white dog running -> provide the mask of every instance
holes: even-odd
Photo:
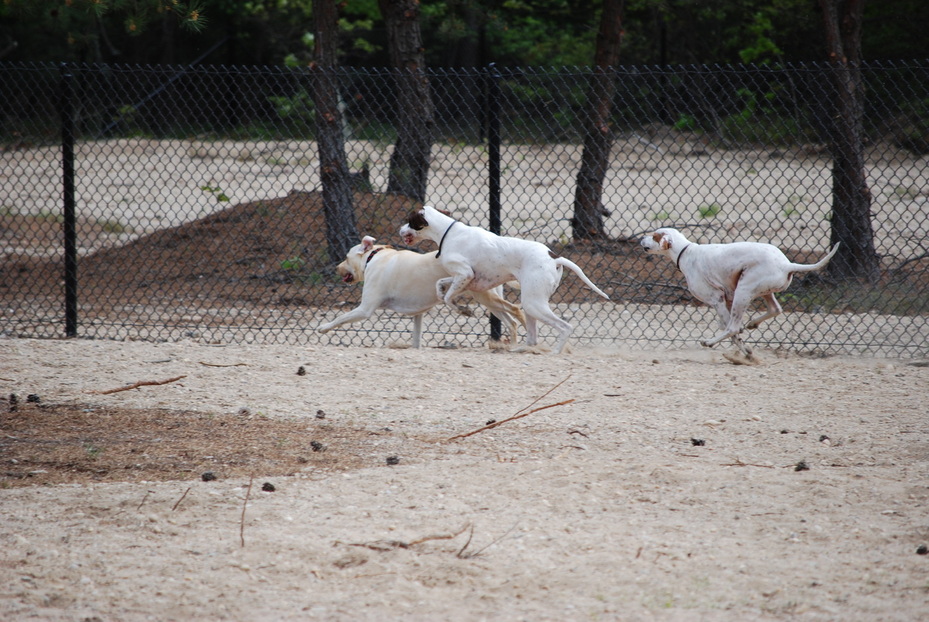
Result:
[[[795,274],[817,271],[825,267],[838,249],[838,244],[822,259],[814,264],[800,264],[791,262],[777,247],[766,243],[740,242],[721,244],[698,244],[690,241],[680,232],[671,228],[661,228],[643,237],[640,243],[649,253],[663,255],[672,260],[684,274],[690,292],[699,300],[716,309],[721,332],[711,339],[702,341],[702,345],[710,347],[729,337],[745,356],[751,357],[751,350],[744,344],[739,336],[743,329],[743,318],[753,299],[764,298],[768,312],[746,324],[745,329],[755,329],[762,322],[780,314],[783,310],[773,294],[786,290]]]
[[[406,250],[398,250],[382,245],[375,245],[375,238],[366,235],[360,244],[349,250],[345,260],[337,266],[337,273],[347,282],[363,281],[362,297],[358,307],[317,328],[318,332],[325,333],[339,326],[369,318],[377,309],[384,308],[403,314],[414,316],[413,347],[418,349],[421,344],[422,320],[424,313],[442,301],[436,294],[436,281],[450,275],[435,258],[436,252],[422,254]],[[502,298],[500,288],[485,292],[472,292],[474,299],[482,304],[505,324],[511,343],[517,339],[516,321],[524,323],[524,316],[519,307]]]
[[[422,239],[431,239],[439,245],[438,260],[451,277],[442,279],[437,283],[437,294],[449,304],[463,291],[481,292],[514,279],[518,281],[521,291],[521,305],[526,318],[526,345],[531,347],[537,345],[539,320],[555,328],[559,334],[555,348],[560,353],[574,328],[569,323],[555,315],[550,308],[549,300],[560,282],[564,266],[570,268],[590,288],[605,299],[610,298],[591,282],[579,267],[569,260],[556,255],[541,243],[510,237],[499,236],[483,229],[461,223],[430,206],[425,206],[410,215],[408,222],[401,227],[400,234],[406,244],[410,245]]]

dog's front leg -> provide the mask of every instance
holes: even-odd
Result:
[[[455,262],[448,262],[444,266],[454,277],[447,277],[439,280],[436,284],[437,295],[444,300],[447,305],[454,307],[454,300],[462,293],[466,291],[474,276],[474,272],[467,264]]]
[[[421,345],[422,324],[423,318],[423,314],[416,314],[413,319],[413,324],[412,347],[415,349],[420,349]]]
[[[717,313],[717,321],[719,333],[711,339],[701,341],[701,345],[707,347],[711,347],[726,339],[730,339],[740,331],[734,333],[729,330],[729,326],[731,319],[730,309],[724,294],[721,291],[718,296],[709,301]]]

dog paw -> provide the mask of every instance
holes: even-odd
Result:
[[[550,353],[551,349],[545,346],[539,345],[535,345],[531,346],[527,345],[523,345],[511,349],[511,352],[518,353],[524,353],[537,354],[537,355]]]
[[[466,317],[473,317],[473,312],[469,306],[465,304],[456,304],[456,306],[458,313]]]
[[[734,365],[757,365],[761,364],[761,360],[751,353],[745,353],[738,350],[733,350],[735,351],[723,353],[724,358]]]

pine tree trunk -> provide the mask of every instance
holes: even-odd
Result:
[[[339,102],[338,81],[336,73],[338,33],[336,0],[313,0],[313,10],[315,25],[315,61],[312,65],[316,114],[316,125],[329,262],[340,261],[359,239],[354,210],[351,183],[345,151]]]
[[[837,279],[860,278],[874,283],[880,276],[880,262],[874,246],[874,235],[871,219],[871,195],[866,178],[863,136],[863,82],[861,72],[861,28],[864,0],[820,0],[824,18],[831,80],[834,90],[835,112],[831,129],[830,146],[833,159],[833,197],[830,244],[842,243],[840,249],[827,268],[827,274]]]
[[[602,200],[604,178],[609,167],[610,155],[613,138],[609,123],[613,98],[615,94],[615,80],[614,67],[618,64],[622,32],[622,18],[623,0],[604,0],[599,31],[596,44],[595,62],[588,93],[584,143],[581,166],[577,179],[572,225],[574,239],[596,239],[605,237],[603,217],[606,212]]]
[[[397,104],[395,115],[395,125],[397,140],[390,162],[387,191],[409,197],[421,202],[425,201],[431,152],[434,114],[429,82],[425,72],[425,60],[420,27],[420,3],[416,0],[379,0],[379,5],[386,23],[391,62],[395,69]]]

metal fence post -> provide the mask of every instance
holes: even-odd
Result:
[[[499,82],[502,75],[492,62],[488,67],[487,74],[487,120],[489,191],[489,230],[497,235],[501,234],[501,202],[500,197],[501,189],[500,170],[500,134],[499,101],[500,89]],[[491,340],[500,340],[502,332],[501,323],[495,316],[491,316],[490,325]]]
[[[73,76],[68,63],[62,63],[60,68],[61,72],[61,96],[60,105],[62,144],[62,175],[64,254],[65,306],[65,332],[67,337],[77,337],[77,258],[74,167],[73,87]]]

